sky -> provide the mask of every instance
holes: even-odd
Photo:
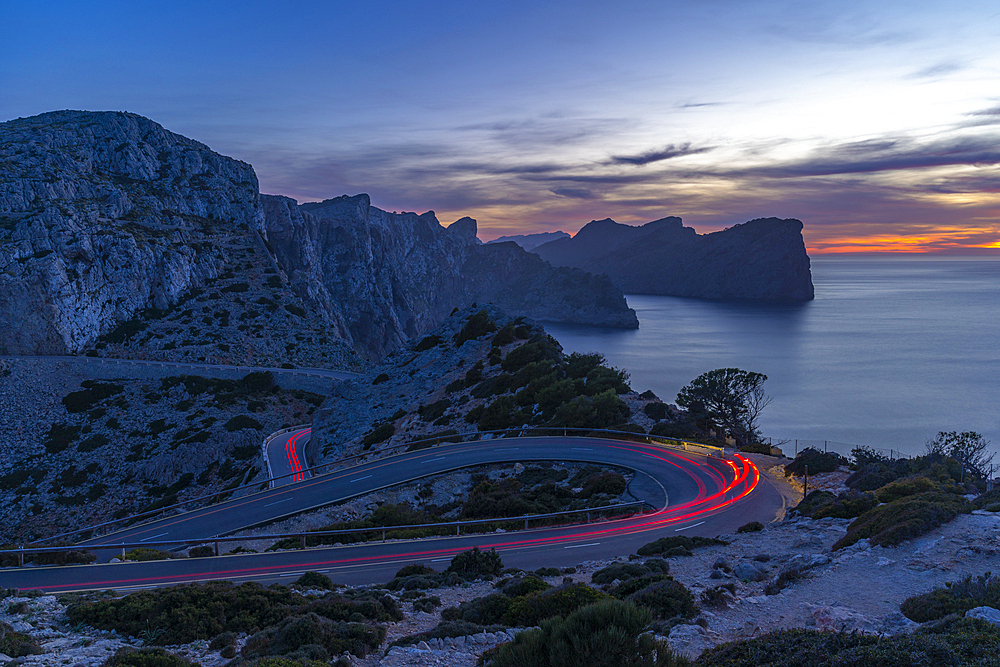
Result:
[[[802,219],[809,254],[848,252],[1000,253],[1000,4],[989,2],[728,1],[516,2],[325,1],[231,2],[227,0],[90,2],[4,0],[0,5],[0,121],[61,109],[129,110],[253,165],[264,193],[288,195],[304,202],[366,191],[375,205],[390,211],[434,211],[444,224],[466,215],[478,219],[481,238],[561,229],[573,233],[594,218],[637,224],[675,214],[703,234],[762,216]]]

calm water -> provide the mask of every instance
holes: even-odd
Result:
[[[654,296],[628,296],[628,303],[639,313],[640,329],[629,331],[551,324],[544,325],[568,351],[600,351],[612,365],[628,370],[635,390],[652,389],[663,401],[674,402],[679,389],[701,373],[719,367],[737,367],[767,374],[766,390],[774,398],[761,419],[764,435],[777,439],[827,440],[921,453],[926,441],[941,430],[973,430],[984,434],[1000,451],[1000,259],[821,258],[811,260],[816,300],[799,306],[762,306]]]

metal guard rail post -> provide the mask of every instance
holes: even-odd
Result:
[[[709,450],[715,457],[722,458],[725,452],[725,448],[696,442],[632,432],[603,429],[534,427],[526,429],[508,429],[455,434],[431,437],[394,445],[375,451],[367,451],[304,469],[315,477],[324,471],[328,473],[339,468],[343,463],[384,453],[393,453],[402,448],[411,449],[416,445],[427,444],[427,448],[446,443],[476,442],[495,439],[481,436],[499,434],[504,438],[508,434],[519,434],[513,437],[552,437],[552,433],[561,433],[567,438],[571,433],[581,437],[594,433],[604,433],[654,444],[678,447],[688,451],[690,447]],[[152,519],[189,505],[255,487],[273,488],[274,481],[295,476],[302,472],[295,472],[258,481],[183,501],[173,505],[63,533],[33,541],[33,544],[96,530],[103,527],[137,521],[141,519]],[[272,434],[273,436],[307,427],[288,427]],[[477,436],[466,441],[466,436]],[[531,432],[542,432],[532,436]]]

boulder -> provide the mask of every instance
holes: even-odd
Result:
[[[977,618],[988,622],[996,626],[1000,627],[1000,610],[992,607],[982,606],[967,611],[965,615],[966,618]]]

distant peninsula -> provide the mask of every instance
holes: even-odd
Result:
[[[571,238],[562,238],[539,245],[532,251],[555,266],[577,268],[597,274],[606,274],[624,293],[663,295],[723,300],[806,301],[814,298],[809,261],[802,235],[803,223],[796,219],[760,218],[717,232],[700,235],[677,217],[668,217],[639,226],[621,224],[609,219],[590,222]]]

